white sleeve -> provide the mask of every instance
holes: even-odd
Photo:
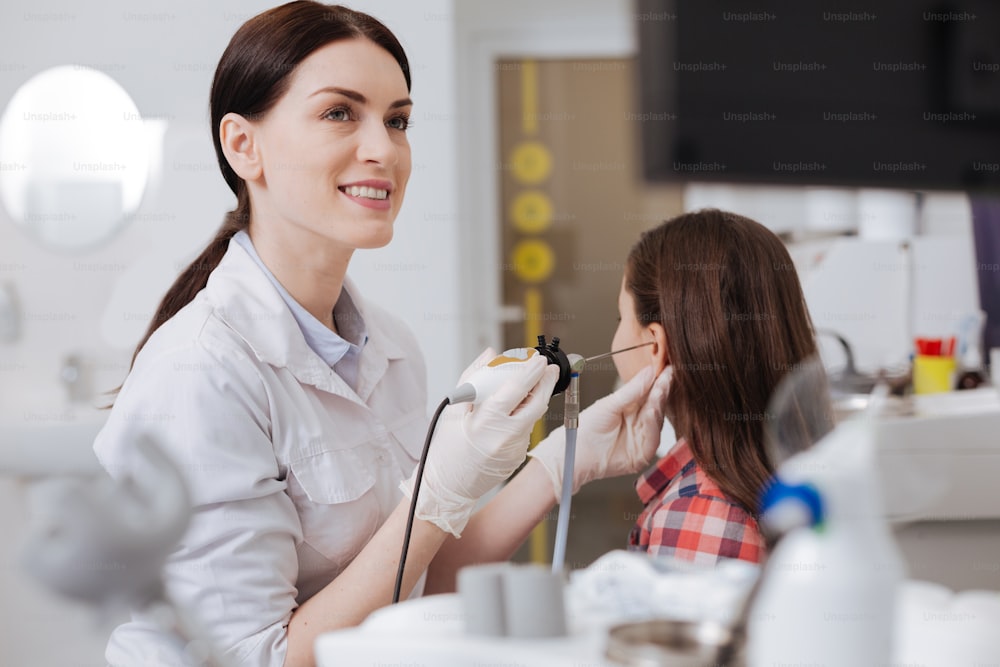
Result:
[[[286,492],[285,472],[277,462],[270,437],[270,422],[266,392],[253,362],[239,350],[209,351],[194,342],[138,363],[125,384],[94,447],[100,461],[115,479],[128,474],[134,453],[132,446],[142,434],[151,436],[178,465],[188,485],[193,511],[189,528],[167,563],[163,574],[167,594],[233,662],[243,665],[279,667],[285,662],[287,624],[296,605],[298,563],[296,547],[303,537],[295,508]],[[113,636],[108,651],[124,662],[143,664],[138,658],[163,649],[150,647],[150,622],[141,614],[133,614],[133,622],[120,627]]]

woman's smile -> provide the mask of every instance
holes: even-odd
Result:
[[[369,179],[339,186],[338,190],[352,201],[363,207],[379,210],[390,210],[393,206],[390,198],[393,188],[391,182],[385,180]]]

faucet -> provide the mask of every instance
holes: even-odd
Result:
[[[0,343],[14,343],[19,339],[21,331],[21,315],[16,292],[12,283],[6,283],[0,286]]]
[[[848,341],[838,332],[828,329],[816,329],[816,336],[823,335],[835,338],[843,349],[846,357],[846,367],[838,373],[831,374],[830,381],[831,390],[836,394],[846,395],[857,394],[869,394],[881,383],[887,385],[891,394],[895,396],[904,396],[909,390],[912,382],[910,373],[893,372],[889,369],[881,368],[874,374],[867,374],[857,370],[852,348]]]
[[[60,380],[67,391],[68,398],[71,403],[81,403],[89,401],[92,395],[91,378],[87,368],[79,355],[71,354],[64,359],[59,375]]]
[[[873,389],[879,379],[860,372],[856,369],[852,347],[842,335],[835,331],[827,329],[819,329],[814,332],[818,335],[825,335],[833,338],[839,342],[846,356],[846,365],[842,372],[833,375],[830,380],[831,388],[836,391],[846,394],[858,393],[867,394]]]

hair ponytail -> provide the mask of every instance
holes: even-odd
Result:
[[[137,346],[132,358],[133,365],[139,352],[154,332],[163,324],[194,299],[197,294],[206,286],[210,274],[217,267],[227,250],[230,239],[239,231],[248,227],[250,210],[249,199],[244,188],[241,189],[237,208],[227,213],[222,224],[215,237],[194,261],[183,270],[162,299],[143,337]]]
[[[175,315],[194,298],[207,284],[209,276],[221,261],[226,252],[231,238],[239,231],[246,228],[249,223],[250,212],[249,199],[244,188],[240,188],[237,208],[227,213],[221,226],[213,239],[193,262],[182,271],[161,300],[142,338],[134,350],[129,368],[130,372],[139,353],[152,335],[160,326]],[[115,397],[121,389],[121,385],[107,393]]]

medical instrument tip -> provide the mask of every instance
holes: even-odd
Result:
[[[585,363],[604,358],[623,352],[654,344],[654,340],[649,342],[643,343],[613,351],[590,357],[583,360]]]

